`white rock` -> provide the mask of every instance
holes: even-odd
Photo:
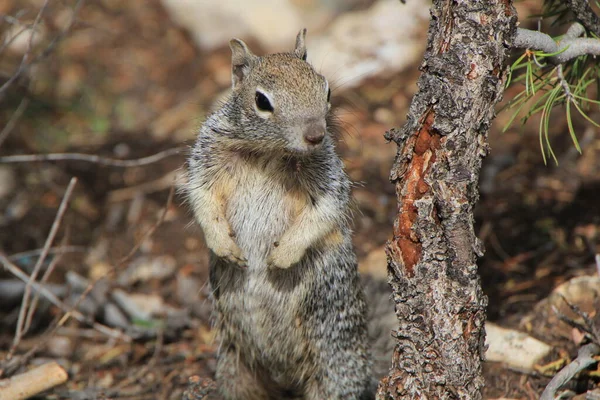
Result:
[[[342,7],[322,0],[312,9],[296,7],[291,0],[222,0],[218,1],[204,0],[161,0],[176,23],[188,30],[201,49],[208,50],[225,46],[231,38],[255,39],[265,52],[288,51],[293,48],[296,35],[300,29],[306,27],[308,31],[307,44],[309,61],[330,80],[333,88],[340,85],[346,88],[358,85],[364,79],[384,73],[395,73],[412,64],[420,58],[426,45],[426,33],[429,17],[429,2],[412,1],[402,4],[397,0],[379,0],[368,9],[344,13],[323,29],[324,25]]]
[[[115,289],[112,293],[112,298],[129,317],[145,321],[150,320],[153,316],[163,314],[165,311],[165,305],[163,299],[159,296],[155,294],[126,293],[123,289]]]
[[[145,282],[151,279],[164,279],[171,276],[174,272],[176,267],[176,260],[172,256],[166,255],[153,257],[141,257],[133,261],[119,276],[116,280],[122,285],[130,285],[140,281]]]
[[[330,28],[319,37],[307,36],[308,60],[327,77],[334,88],[339,85],[345,88],[357,85],[366,78],[387,73],[395,73],[412,64],[420,58],[426,45],[426,33],[429,17],[429,2],[412,1],[402,4],[397,0],[379,0],[370,9],[348,13],[335,20]]]
[[[209,50],[226,45],[231,38],[236,37],[247,39],[252,38],[258,41],[266,50],[270,52],[293,48],[295,37],[298,32],[303,26],[297,9],[287,0],[246,0],[242,3],[238,0],[162,0],[163,5],[176,23],[188,30],[195,41],[202,49]]]
[[[552,347],[522,332],[510,329],[502,328],[492,323],[488,322],[485,327],[486,331],[486,344],[489,346],[486,352],[486,361],[501,362],[519,370],[526,371],[531,371],[535,365],[551,351]]]
[[[44,39],[46,31],[40,22],[35,29],[29,28],[25,28],[20,25],[14,25],[5,32],[2,42],[7,45],[6,47],[8,50],[17,54],[25,54],[29,48],[30,42],[32,47],[34,47]]]
[[[548,335],[554,338],[562,338],[577,339],[572,335],[579,335],[578,330],[574,329],[568,324],[560,320],[558,313],[562,314],[569,318],[577,320],[580,318],[576,313],[572,311],[567,303],[575,306],[581,311],[592,315],[597,312],[597,300],[600,295],[600,276],[579,276],[561,284],[553,290],[549,296],[538,303],[529,314],[522,319],[520,325],[525,327],[535,325],[537,332],[545,336]]]
[[[568,313],[568,308],[564,302],[563,298],[572,304],[578,306],[583,312],[594,312],[594,302],[600,294],[600,276],[579,276],[571,279],[555,288],[549,298],[550,303],[558,308],[564,313]]]

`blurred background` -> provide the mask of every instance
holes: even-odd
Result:
[[[169,196],[199,125],[230,88],[230,53],[227,43],[233,37],[244,39],[256,54],[292,50],[297,31],[308,27],[308,60],[330,80],[333,104],[342,126],[339,149],[355,187],[355,243],[362,272],[386,279],[385,247],[396,211],[395,190],[387,178],[397,149],[383,138],[384,131],[402,125],[416,85],[429,22],[428,2],[409,0],[405,5],[396,0],[137,0],[1,0],[0,5],[0,157],[20,154],[83,153],[114,159],[137,159],[161,153],[154,162],[128,166],[73,160],[0,163],[0,250],[24,271],[30,274],[43,247],[71,177],[79,178],[42,269],[50,288],[69,305],[85,293],[78,308],[88,317],[112,328],[122,330],[136,340],[126,345],[74,320],[57,326],[58,307],[40,301],[28,333],[15,348],[16,355],[45,343],[35,351],[37,359],[57,359],[69,367],[74,378],[55,393],[130,394],[143,398],[179,398],[189,375],[212,376],[215,361],[206,284],[208,255],[201,235],[180,195]],[[569,349],[562,341],[571,334],[546,323],[538,304],[560,283],[595,272],[594,255],[600,253],[600,137],[597,129],[574,117],[583,153],[579,155],[570,140],[563,110],[553,114],[550,136],[559,164],[544,165],[539,147],[538,117],[501,133],[512,113],[500,112],[489,135],[491,151],[485,161],[480,181],[481,197],[477,212],[477,231],[487,250],[479,265],[485,291],[489,297],[489,318],[505,326],[522,328]],[[25,284],[0,269],[0,359],[10,350]],[[529,396],[531,387],[520,381],[520,374],[487,366],[487,397],[505,395],[508,386],[515,396]],[[527,0],[516,4],[523,26],[537,24],[526,17],[540,12],[541,1]],[[506,90],[505,100],[524,89],[516,85]]]

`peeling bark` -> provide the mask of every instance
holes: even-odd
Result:
[[[453,1],[433,0],[427,48],[421,68],[422,74],[418,82],[419,91],[412,100],[406,124],[399,130],[387,131],[386,138],[398,144],[398,153],[390,176],[396,187],[398,214],[394,225],[393,238],[387,244],[389,281],[393,289],[399,329],[395,334],[397,341],[390,374],[381,381],[377,399],[481,399],[483,383],[481,371],[485,335],[484,328],[487,300],[482,291],[475,259],[483,254],[482,246],[474,234],[473,209],[478,198],[477,186],[482,159],[488,151],[487,135],[496,104],[503,94],[503,74],[506,56],[516,31],[516,13],[510,0],[457,0]]]

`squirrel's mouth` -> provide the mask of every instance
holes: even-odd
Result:
[[[326,129],[312,129],[312,127],[308,127],[300,132],[294,132],[294,134],[288,136],[287,142],[285,146],[286,151],[297,156],[304,156],[309,155],[322,148],[327,140],[327,133]]]
[[[322,148],[323,148],[323,142],[318,144],[302,143],[298,145],[290,145],[286,146],[286,152],[291,155],[297,157],[305,157],[309,156],[313,154]]]

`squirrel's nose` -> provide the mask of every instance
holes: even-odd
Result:
[[[325,135],[325,130],[323,127],[319,126],[310,126],[304,133],[304,137],[305,141],[312,145],[316,145],[320,144],[323,140]]]

